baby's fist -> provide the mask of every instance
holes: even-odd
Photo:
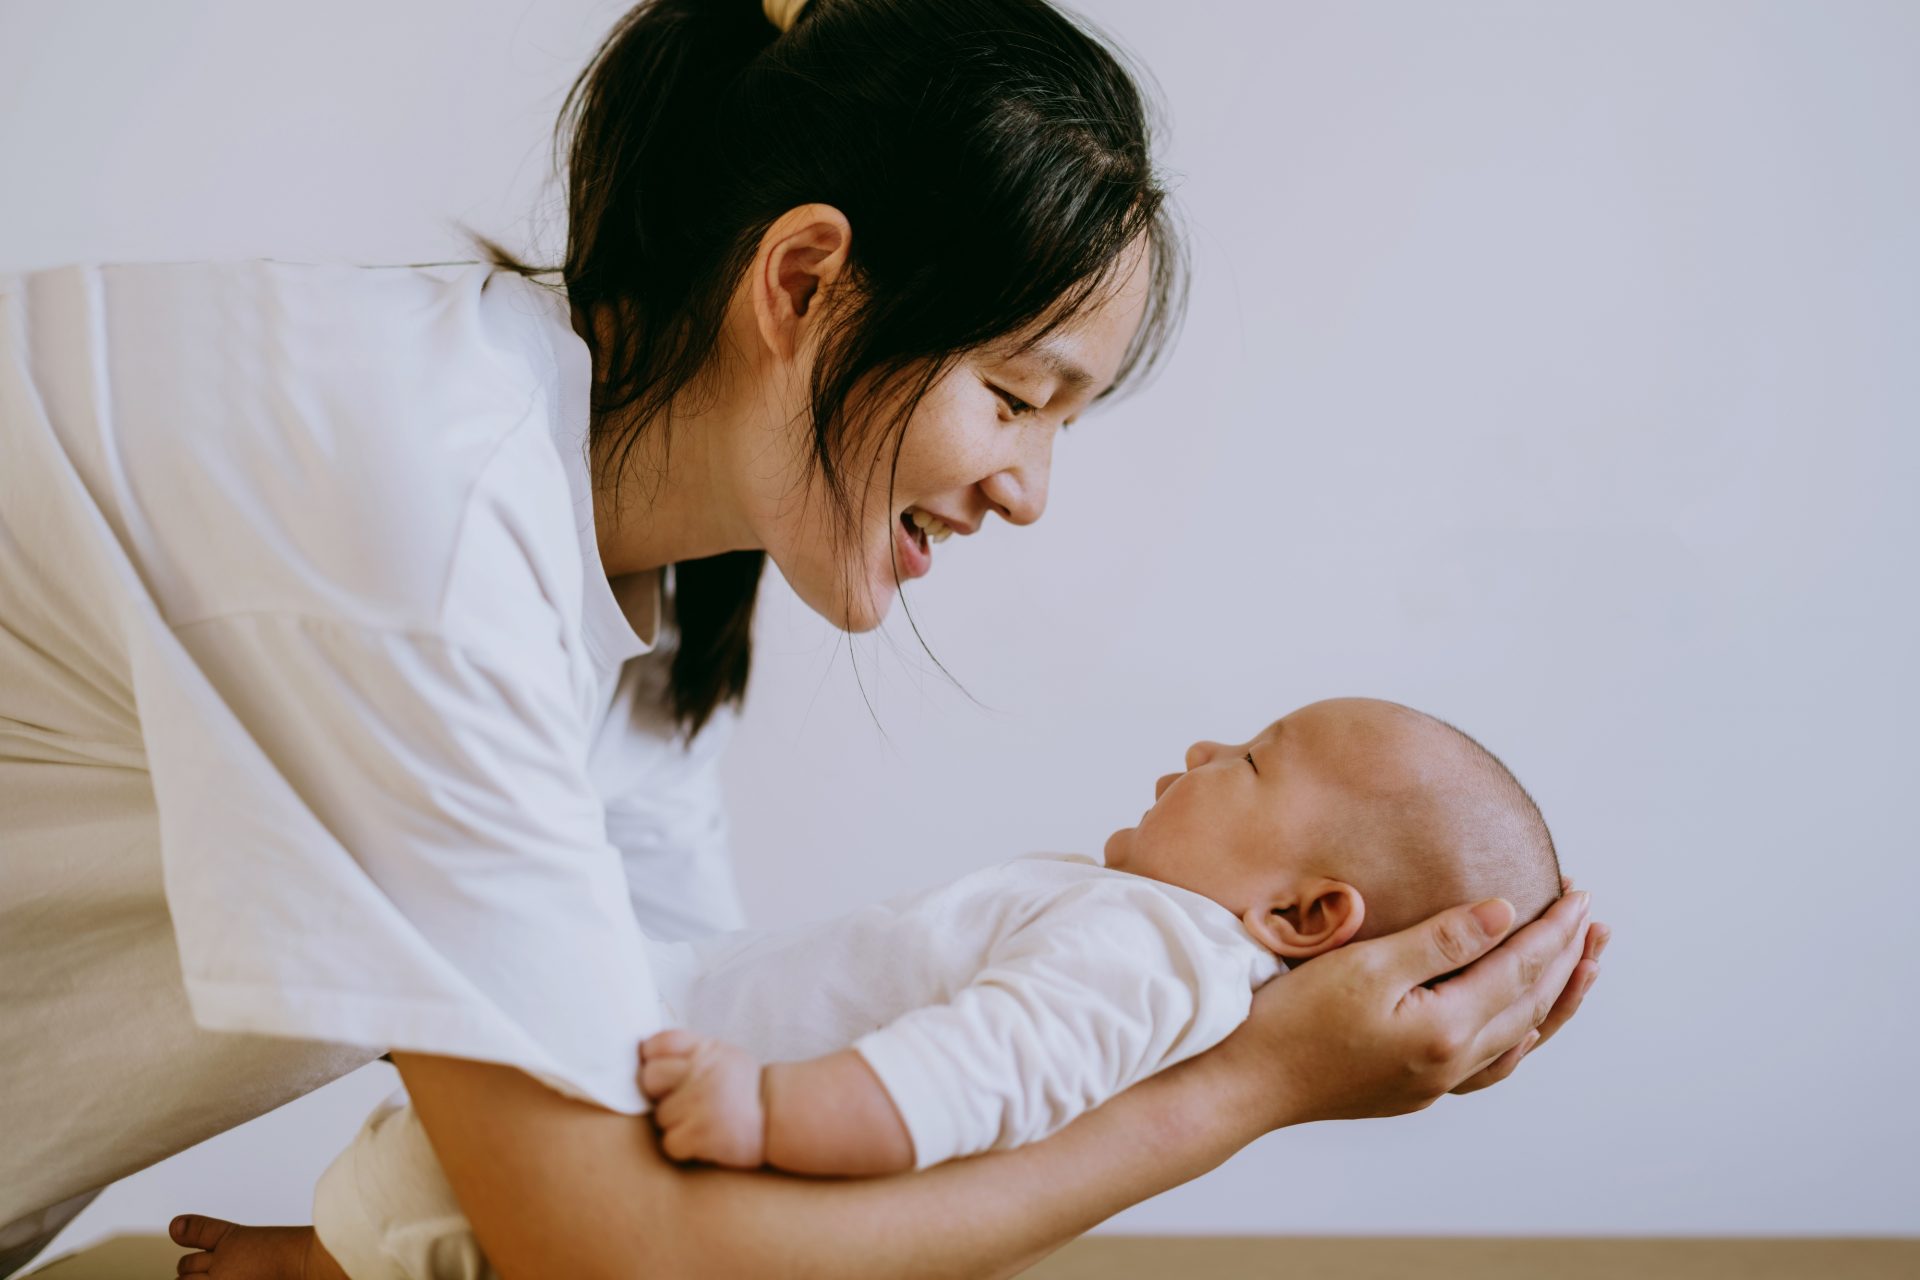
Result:
[[[675,1161],[697,1160],[737,1168],[756,1168],[763,1164],[765,1119],[761,1096],[761,1066],[747,1051],[723,1041],[684,1030],[669,1030],[651,1037],[641,1045],[641,1088],[655,1103],[653,1115],[662,1136],[663,1151]]]

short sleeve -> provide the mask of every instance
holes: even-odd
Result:
[[[1200,937],[1183,910],[1150,894],[1100,895],[1038,916],[1004,940],[975,979],[946,1002],[914,1010],[853,1043],[889,1093],[912,1138],[917,1169],[966,1155],[1038,1141],[1140,1079],[1215,1044],[1244,1019],[1251,997],[1244,964]]]
[[[664,1024],[616,852],[606,838],[603,808],[586,769],[586,730],[565,651],[556,644],[495,653],[430,634],[357,625],[334,619],[262,610],[139,632],[133,668],[160,818],[165,887],[194,1015],[204,1027],[435,1053],[518,1066],[564,1092],[630,1113],[647,1109],[634,1078],[636,1043]]]

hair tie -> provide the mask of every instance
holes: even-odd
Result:
[[[809,0],[762,0],[763,11],[770,22],[783,33],[790,29]]]

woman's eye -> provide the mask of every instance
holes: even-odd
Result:
[[[1255,772],[1258,773],[1258,769],[1249,750],[1243,757],[1249,765],[1253,767]]]
[[[1035,411],[1035,407],[1023,401],[1003,389],[995,388],[996,392],[1002,397],[1016,416]]]

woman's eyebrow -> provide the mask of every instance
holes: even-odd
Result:
[[[1049,341],[1038,344],[1019,354],[1031,357],[1056,377],[1064,387],[1073,392],[1082,391],[1094,384],[1095,378],[1091,373],[1075,361],[1055,342]]]
[[[1077,364],[1055,353],[1049,352],[1041,357],[1042,362],[1060,381],[1065,388],[1072,392],[1079,392],[1091,386],[1094,381],[1093,375]]]

